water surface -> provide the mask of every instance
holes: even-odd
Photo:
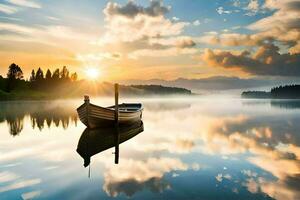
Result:
[[[293,200],[300,199],[299,187],[300,183],[300,102],[294,101],[248,100],[215,98],[185,99],[169,99],[147,99],[142,102],[145,108],[143,115],[144,131],[119,146],[120,150],[119,165],[114,164],[114,147],[93,156],[91,160],[91,178],[88,177],[88,168],[83,168],[83,159],[76,151],[79,139],[86,128],[78,119],[75,109],[81,104],[82,100],[72,100],[45,102],[0,102],[0,199],[145,199],[274,199]],[[108,99],[92,99],[93,104],[108,105],[114,100]],[[134,102],[139,100],[129,99]]]

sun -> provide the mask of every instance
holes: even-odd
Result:
[[[85,70],[86,76],[90,79],[94,80],[98,78],[100,74],[98,69],[94,68],[89,68]]]

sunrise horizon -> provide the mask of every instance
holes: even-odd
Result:
[[[261,1],[257,0],[245,1],[234,0],[225,2],[221,1],[215,1],[208,4],[203,1],[185,3],[178,1],[103,1],[86,3],[78,2],[77,6],[61,2],[53,2],[23,1],[7,0],[0,3],[0,27],[1,33],[0,44],[0,74],[5,77],[7,68],[12,63],[16,63],[23,69],[24,77],[29,77],[32,69],[38,68],[54,70],[66,66],[72,71],[77,71],[79,79],[87,79],[86,68],[95,68],[101,75],[101,79],[107,81],[130,80],[149,80],[153,79],[174,80],[179,78],[190,79],[200,79],[212,77],[235,77],[243,79],[288,79],[292,82],[299,82],[300,69],[296,66],[299,61],[299,45],[298,41],[299,29],[291,24],[298,12],[294,6],[294,1],[281,2],[273,0]],[[203,12],[196,12],[199,8]],[[148,76],[139,76],[146,73]]]

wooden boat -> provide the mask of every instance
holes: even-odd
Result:
[[[85,96],[85,103],[80,106],[77,110],[79,117],[79,118],[83,124],[85,124],[88,128],[107,127],[112,126],[116,123],[116,119],[120,125],[129,124],[139,121],[142,119],[142,110],[143,112],[142,104],[138,103],[130,103],[116,104],[117,106],[116,106],[104,107],[98,106],[90,103],[89,100],[88,96]],[[117,112],[117,116],[116,117],[116,112]],[[117,108],[118,111],[115,110]]]
[[[144,131],[143,121],[139,121],[129,126],[109,127],[105,128],[89,129],[85,129],[80,138],[78,143],[77,150],[78,154],[84,159],[84,166],[87,167],[90,163],[90,158],[94,155],[106,150],[114,146],[116,147],[115,157],[117,163],[119,155],[119,147],[118,149],[119,144],[124,142],[132,138],[140,133]]]

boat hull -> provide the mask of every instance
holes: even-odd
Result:
[[[115,125],[116,121],[115,120],[115,111],[113,106],[111,107],[106,108],[98,106],[92,104],[88,104],[84,103],[86,104],[81,105],[77,110],[79,117],[79,118],[83,124],[84,124],[89,128],[107,127]],[[120,104],[119,107],[120,108],[119,112],[118,123],[121,125],[129,125],[139,121],[142,119],[142,109],[143,111],[141,104]]]

